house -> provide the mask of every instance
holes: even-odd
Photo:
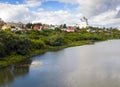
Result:
[[[66,31],[67,28],[63,28],[60,30],[65,31]]]
[[[17,28],[13,27],[11,29],[12,33],[13,32],[17,31]]]
[[[6,25],[3,25],[1,29],[3,30],[8,29],[12,28],[11,27],[11,26],[4,24]]]
[[[50,29],[54,30],[59,27],[56,25],[50,25]]]
[[[24,24],[20,22],[17,23],[13,22],[8,22],[7,25],[11,26],[18,27],[22,29],[25,27],[25,24]]]
[[[68,32],[75,32],[75,28],[74,27],[70,27],[65,30]]]
[[[88,19],[84,16],[81,20],[80,18],[81,22],[79,26],[79,28],[87,28],[88,26]]]
[[[35,25],[33,28],[33,30],[36,30],[41,31],[43,27],[39,25]]]
[[[43,29],[49,29],[50,27],[51,26],[47,24],[43,24]]]

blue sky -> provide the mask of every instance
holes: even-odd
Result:
[[[45,9],[48,10],[56,11],[59,10],[75,10],[73,9],[77,7],[77,4],[69,4],[56,1],[49,1],[47,2],[43,2],[41,6],[40,7]]]
[[[114,27],[120,26],[120,0],[82,0],[0,0],[0,13],[1,11],[0,18],[7,22],[10,21],[18,22],[20,21],[24,23],[33,22],[40,22],[50,24],[61,24],[65,23],[69,25],[81,24],[80,23],[80,19],[84,16],[88,17],[89,25],[94,26],[111,27],[113,26]]]
[[[21,0],[0,0],[0,2],[5,3],[16,4],[17,2],[22,3],[25,1]]]

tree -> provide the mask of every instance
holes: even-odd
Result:
[[[31,50],[32,48],[32,43],[29,39],[22,37],[20,37],[18,41],[16,43],[14,47],[15,49],[13,50],[15,50],[17,54],[24,55],[28,54]]]
[[[63,28],[67,28],[66,24],[63,24]]]
[[[33,26],[33,24],[32,23],[28,23],[27,22],[26,27],[31,29]]]
[[[4,22],[0,22],[0,30],[5,23]]]
[[[39,39],[40,40],[32,40],[32,44],[35,49],[40,49],[45,48],[45,44],[44,41],[43,41]]]
[[[9,55],[14,52],[15,53],[22,55],[26,55],[27,54],[31,51],[32,47],[32,43],[31,40],[28,39],[24,37],[19,36],[15,34],[5,31],[0,31],[0,54],[3,55],[5,50],[5,55]]]
[[[62,46],[65,42],[64,37],[60,35],[54,35],[52,36],[47,38],[46,43],[47,45],[54,46]]]
[[[2,57],[6,55],[5,50],[5,45],[4,44],[0,42],[0,57]]]

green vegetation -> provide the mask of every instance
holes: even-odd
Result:
[[[78,46],[86,44],[91,44],[94,42],[98,41],[102,41],[112,39],[119,39],[120,37],[120,32],[119,30],[110,28],[111,29],[103,29],[90,27],[87,29],[77,29],[76,32],[67,32],[59,30],[59,32],[56,28],[56,30],[51,30],[45,29],[47,30],[37,31],[32,30],[22,33],[24,32],[19,31],[19,33],[17,32],[12,33],[14,32],[0,30],[0,67],[8,66],[9,65],[23,60],[27,58],[29,58],[36,55],[41,54],[47,51],[50,51],[62,49],[66,47],[77,46]],[[27,27],[31,28],[31,24],[28,24]],[[65,24],[64,26],[66,26]]]

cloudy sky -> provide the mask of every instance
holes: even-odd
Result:
[[[62,24],[66,23],[68,25],[72,25],[79,24],[80,22],[81,17],[86,16],[88,19],[89,25],[94,26],[111,27],[115,27],[120,26],[120,0],[0,0],[0,19],[1,17],[4,21],[9,22],[7,21],[19,22],[19,21],[24,23],[33,22],[40,22],[50,24]]]

